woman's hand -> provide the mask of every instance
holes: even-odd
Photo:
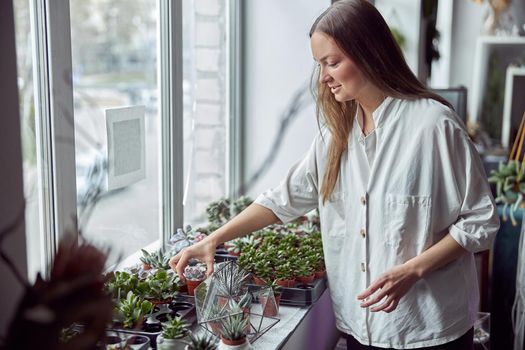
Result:
[[[373,312],[383,311],[389,313],[394,310],[395,310],[400,300],[420,278],[415,269],[413,269],[409,264],[402,264],[394,267],[385,273],[376,280],[363,292],[357,296],[357,299],[362,301],[361,303],[361,307],[368,307],[376,305],[369,310]]]
[[[207,268],[206,273],[208,277],[213,271],[214,260],[216,248],[216,245],[213,240],[208,237],[203,240],[189,247],[182,249],[178,254],[171,258],[169,264],[172,269],[176,271],[180,278],[184,281],[186,280],[183,273],[186,266],[187,266],[190,259],[197,259],[205,263]]]

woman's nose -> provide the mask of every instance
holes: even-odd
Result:
[[[322,68],[320,70],[319,78],[319,82],[322,83],[326,83],[330,80],[330,76],[324,72]]]

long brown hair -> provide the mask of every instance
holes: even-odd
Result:
[[[451,108],[450,104],[440,96],[431,92],[417,79],[408,66],[401,50],[394,39],[388,26],[378,10],[371,4],[365,0],[340,0],[334,3],[317,18],[313,24],[309,33],[310,37],[316,32],[321,32],[333,38],[339,47],[355,64],[369,81],[381,90],[387,96],[403,99],[409,99],[428,98],[436,100]],[[320,82],[318,69],[311,78],[316,80],[317,117],[319,126],[323,119],[332,136],[328,150],[328,156],[327,168],[321,186],[321,194],[324,201],[331,196],[339,175],[341,159],[347,147],[349,134],[352,129],[354,117],[357,107],[357,102],[353,100],[341,103],[337,101],[326,84]]]

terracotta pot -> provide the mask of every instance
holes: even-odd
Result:
[[[193,280],[187,280],[188,295],[193,296],[194,296],[194,292],[195,288],[196,288],[204,281],[202,280],[197,281]]]
[[[151,265],[143,263],[143,270],[144,270],[146,271],[151,269]]]
[[[173,298],[169,298],[165,300],[151,299],[146,299],[154,305],[169,304],[173,301]]]
[[[315,274],[313,272],[311,275],[307,276],[300,276],[296,277],[296,280],[300,283],[304,285],[313,283],[313,282],[315,278]]]
[[[178,287],[178,291],[181,293],[187,293],[188,291],[188,289],[187,284],[183,284],[185,285],[179,285]]]
[[[232,340],[226,339],[221,336],[221,340],[224,344],[232,346],[237,346],[245,343],[246,341],[246,337],[241,338],[243,339]]]
[[[279,279],[281,280],[277,280],[276,282],[279,286],[287,288],[293,288],[295,284],[295,279]]]
[[[325,277],[326,275],[326,269],[322,269],[324,270],[317,271],[313,274],[315,274],[315,279],[321,279]]]
[[[281,296],[280,294],[274,296],[275,300],[275,305],[273,305],[273,303],[267,301],[267,296],[259,296],[260,301],[263,307],[264,307],[263,312],[263,316],[277,316],[279,312],[279,308]]]

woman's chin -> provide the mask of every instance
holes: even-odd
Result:
[[[336,101],[341,103],[346,102],[352,99],[346,96],[338,94],[335,94],[334,97]]]

